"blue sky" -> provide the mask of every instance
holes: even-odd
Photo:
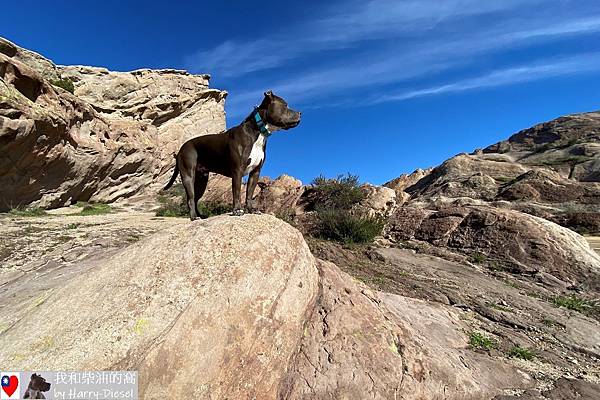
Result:
[[[227,102],[228,126],[236,125],[261,99],[263,91],[271,89],[288,100],[291,106],[303,112],[303,122],[294,130],[276,133],[270,140],[264,175],[290,174],[307,182],[321,173],[330,176],[347,172],[359,174],[362,180],[379,184],[414,169],[437,165],[448,157],[502,140],[518,130],[564,114],[600,109],[600,0],[374,0],[224,2],[84,1],[25,1],[4,3],[0,35],[50,58],[57,63],[95,65],[121,71],[142,68],[182,68],[212,75],[212,86],[229,91]]]

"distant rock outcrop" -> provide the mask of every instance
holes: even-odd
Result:
[[[208,88],[209,75],[191,75],[183,71],[169,70],[141,70],[129,72],[112,72],[102,68],[69,66],[65,67],[58,66],[36,53],[23,49],[4,39],[0,39],[0,187],[11,189],[0,191],[0,211],[5,211],[13,207],[31,205],[52,208],[83,200],[110,202],[137,194],[152,186],[159,187],[174,164],[173,155],[184,141],[194,136],[209,133],[217,133],[225,128],[224,107],[225,92]],[[74,94],[60,87],[62,81],[74,84]]]
[[[411,175],[404,175],[389,182],[384,185],[394,188],[406,204],[434,209],[451,204],[483,204],[522,211],[554,221],[579,231],[600,232],[595,216],[600,215],[600,111],[562,117],[516,133],[506,140],[470,154],[460,154],[447,160],[439,166],[425,172],[419,170]]]

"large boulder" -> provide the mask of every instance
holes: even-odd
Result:
[[[142,70],[130,72],[111,72],[102,68],[80,67],[58,67],[38,54],[23,49],[3,39],[0,43],[0,186],[11,189],[0,191],[0,211],[26,205],[54,208],[82,200],[110,202],[146,191],[154,191],[166,182],[174,164],[173,156],[180,144],[191,137],[208,133],[217,133],[225,129],[224,106],[225,92],[208,88],[208,75],[193,75],[173,70]],[[60,79],[74,81],[74,95],[53,84]]]
[[[276,218],[249,215],[238,219],[224,216],[201,222],[180,224],[133,245],[126,250],[54,289],[44,301],[18,318],[1,336],[0,359],[3,365],[22,370],[137,369],[140,374],[140,397],[148,399],[173,398],[276,398],[279,384],[302,338],[303,325],[317,294],[318,275],[313,258],[300,233]],[[14,300],[2,298],[3,311],[18,306]],[[3,312],[2,322],[6,322],[7,314]]]
[[[109,258],[97,260],[73,271],[46,270],[44,274],[28,274],[1,287],[0,343],[0,363],[11,370],[138,370],[140,374],[140,399],[195,398],[278,399],[282,398],[413,399],[429,398],[468,399],[489,398],[508,389],[528,388],[535,383],[528,374],[505,361],[469,350],[465,326],[456,308],[372,291],[341,271],[333,264],[314,259],[298,230],[272,216],[247,215],[242,217],[219,216],[203,221],[185,221],[134,244]],[[46,284],[43,293],[31,293],[32,287],[40,288],[40,279]]]

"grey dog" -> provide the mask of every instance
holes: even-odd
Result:
[[[301,113],[290,109],[284,99],[269,91],[264,93],[264,99],[258,107],[238,125],[222,133],[206,135],[193,138],[183,144],[176,157],[176,164],[174,172],[169,182],[164,189],[168,189],[173,184],[179,172],[186,194],[191,220],[195,220],[199,215],[197,204],[201,197],[205,192],[210,172],[216,173],[232,178],[233,208],[233,215],[242,215],[244,211],[241,205],[241,186],[243,176],[248,175],[248,179],[246,191],[246,211],[255,212],[252,197],[257,184],[261,169],[265,161],[267,138],[274,131],[291,129],[300,123]]]

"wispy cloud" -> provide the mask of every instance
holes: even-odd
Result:
[[[217,71],[221,76],[233,77],[279,66],[305,55],[321,51],[349,47],[360,41],[393,38],[404,34],[428,31],[441,22],[457,18],[500,11],[513,8],[520,5],[539,3],[543,0],[514,0],[492,1],[470,0],[446,0],[442,2],[435,0],[370,0],[345,2],[341,8],[353,10],[345,13],[333,13],[327,17],[309,21],[274,34],[272,38],[263,38],[247,41],[228,40],[209,50],[203,50],[189,56],[184,61],[186,68],[194,72]],[[557,0],[544,0],[550,3]]]
[[[480,76],[461,80],[452,83],[415,90],[406,90],[370,98],[360,103],[364,105],[369,105],[394,101],[401,101],[419,97],[435,95],[501,86],[535,81],[577,73],[598,72],[599,52],[582,54],[567,58],[562,58],[541,63],[519,66],[497,70]]]
[[[594,70],[593,53],[579,55],[571,54],[577,50],[559,46],[561,52],[543,51],[544,47],[559,40],[569,40],[580,35],[594,35],[600,32],[600,3],[583,0],[444,0],[340,0],[318,18],[251,40],[227,40],[214,48],[201,51],[185,59],[187,68],[196,72],[209,72],[218,77],[230,92],[227,104],[229,118],[247,114],[251,105],[260,101],[264,90],[273,89],[294,104],[305,108],[335,105],[368,104],[503,85]],[[595,47],[577,49],[581,52],[599,50]],[[516,53],[515,59],[505,56],[511,52]],[[497,66],[492,72],[480,73],[489,70],[491,65]],[[399,86],[413,88],[398,90]],[[534,49],[531,54],[523,49]]]

